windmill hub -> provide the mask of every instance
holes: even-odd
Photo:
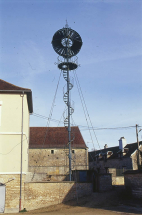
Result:
[[[52,40],[52,44],[54,49],[56,53],[65,58],[70,58],[76,55],[77,55],[81,48],[82,44],[82,40],[79,34],[75,31],[70,28],[65,28],[58,30],[54,35]]]
[[[68,47],[66,46],[71,47],[73,44],[72,40],[67,38],[63,38],[61,41],[61,42],[64,47]]]

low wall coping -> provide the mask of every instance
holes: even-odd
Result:
[[[36,182],[32,181],[33,182],[29,181],[31,182],[23,182],[26,183],[76,183],[75,181],[34,181]],[[77,181],[77,185],[79,183],[83,184],[84,183],[89,184],[90,183],[91,185],[91,182],[78,182]]]

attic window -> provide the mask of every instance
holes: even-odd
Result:
[[[54,150],[51,150],[51,154],[54,154]]]

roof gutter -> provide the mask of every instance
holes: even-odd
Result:
[[[26,90],[22,89],[24,90],[0,90],[0,92],[18,92],[16,93],[21,92],[23,93],[23,91],[26,92],[33,92],[30,90]]]

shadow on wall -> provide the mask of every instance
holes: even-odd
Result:
[[[85,182],[92,183],[93,188],[93,192],[101,192],[108,191],[112,189],[112,177],[110,173],[98,173],[97,171],[93,170],[75,170],[77,171],[72,171],[73,180],[75,180],[77,182]]]

